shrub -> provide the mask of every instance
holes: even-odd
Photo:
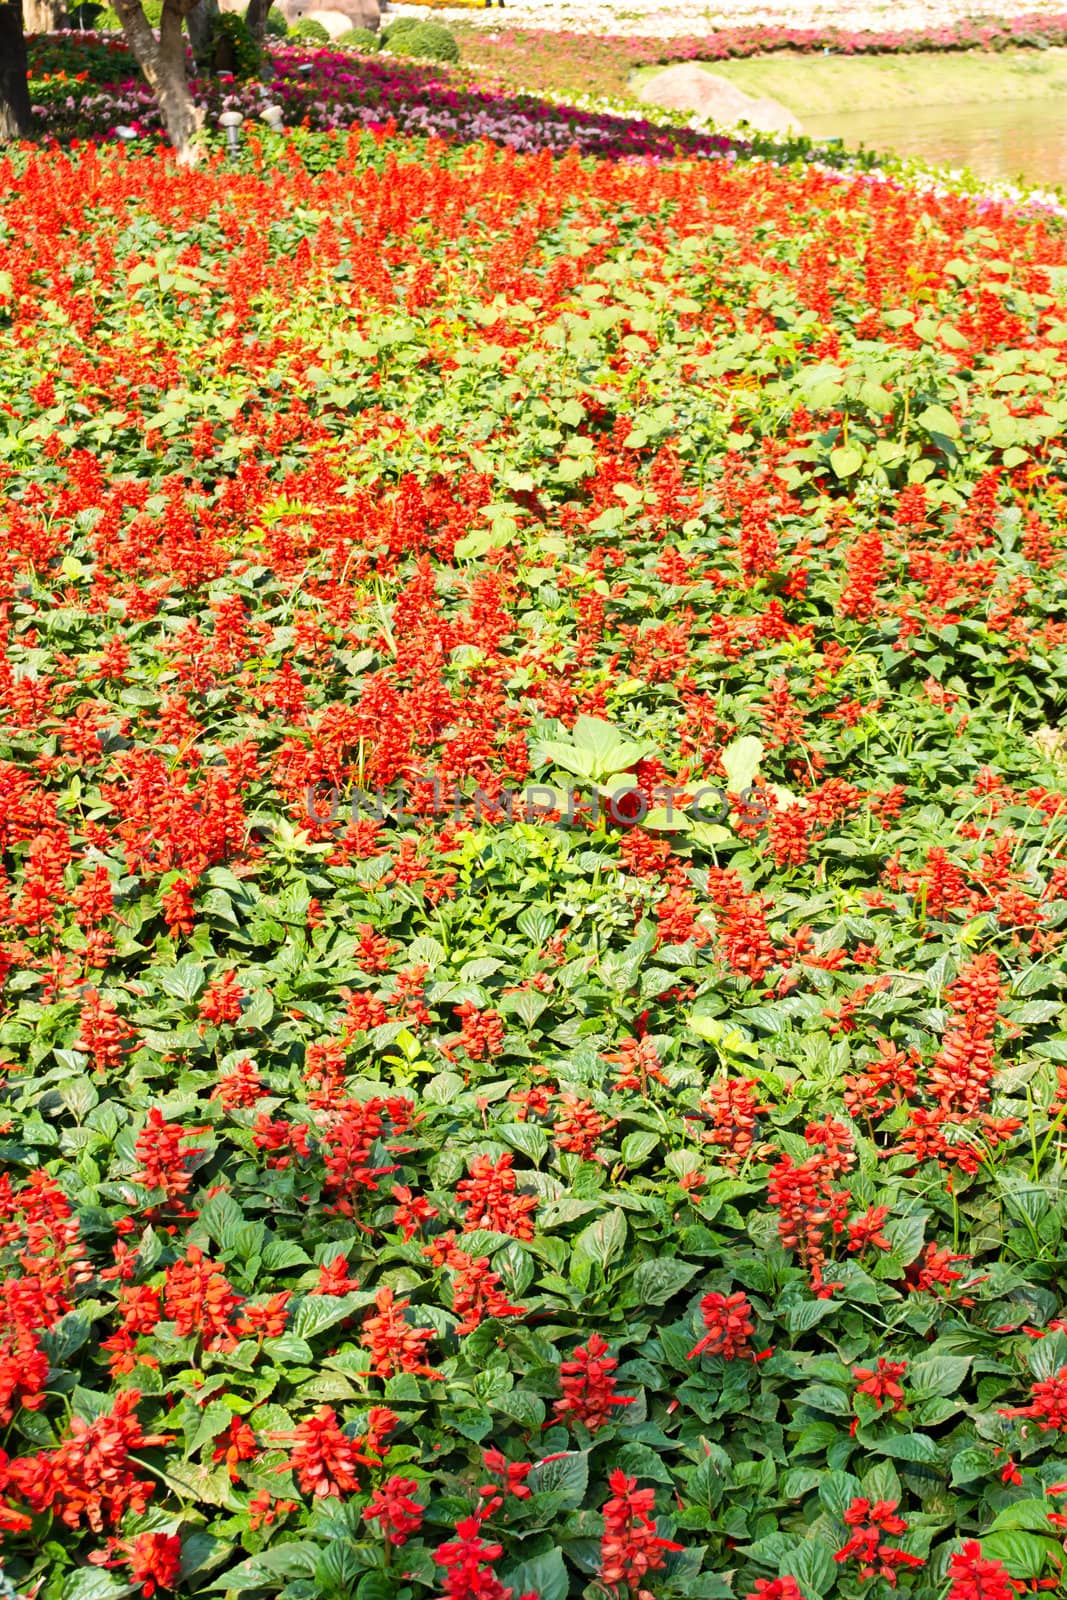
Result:
[[[357,50],[363,53],[375,52],[379,46],[378,36],[370,29],[356,27],[348,30],[335,41],[337,45]]]
[[[424,19],[412,17],[401,17],[392,22],[382,32],[380,36],[382,47],[391,47],[390,41],[401,34],[412,31],[424,25]]]
[[[459,46],[453,34],[439,23],[427,22],[418,24],[415,28],[406,31],[392,43],[391,48],[395,54],[422,59],[450,62],[459,61]]]
[[[266,19],[265,32],[267,36],[272,37],[284,38],[288,32],[288,24],[283,12],[276,6],[272,6]]]
[[[330,34],[323,24],[314,19],[308,18],[302,18],[289,32],[289,37],[299,41],[324,44],[330,44]]]
[[[214,17],[206,45],[200,58],[210,70],[231,72],[237,79],[253,79],[260,74],[263,60],[262,53],[245,20],[237,13],[219,13]]]

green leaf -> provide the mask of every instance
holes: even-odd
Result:
[[[1027,1580],[1040,1577],[1048,1564],[1058,1567],[1062,1558],[1062,1547],[1057,1541],[1040,1538],[1028,1531],[1002,1529],[988,1534],[981,1540],[983,1557],[1003,1562],[1012,1577]]]
[[[750,787],[758,771],[764,752],[763,742],[755,736],[747,735],[733,741],[722,750],[720,760],[727,774],[727,788],[730,793],[739,793]]]
[[[907,1266],[917,1258],[922,1251],[928,1212],[919,1212],[908,1216],[894,1219],[887,1223],[883,1231],[891,1244],[893,1258],[903,1266]]]
[[[397,1589],[395,1580],[382,1573],[369,1571],[362,1576],[355,1590],[357,1600],[396,1600]]]
[[[808,1331],[824,1319],[838,1311],[839,1307],[830,1301],[823,1300],[800,1301],[789,1306],[786,1312],[786,1325],[789,1333],[803,1333]]]
[[[561,1504],[564,1509],[578,1507],[584,1498],[588,1484],[589,1472],[588,1453],[575,1451],[562,1453],[538,1463],[532,1469],[527,1480],[533,1494],[549,1493],[561,1496]]]
[[[1049,1502],[1034,1498],[1029,1498],[1012,1502],[997,1513],[991,1525],[991,1531],[1006,1529],[1021,1529],[1037,1532],[1052,1532],[1047,1515],[1052,1507]]]
[[[674,1295],[684,1289],[700,1269],[695,1265],[669,1257],[657,1257],[642,1262],[634,1272],[633,1287],[641,1305],[662,1306]]]
[[[219,1401],[211,1401],[205,1406],[195,1433],[190,1441],[187,1454],[191,1456],[196,1454],[203,1445],[212,1441],[228,1427],[233,1420],[235,1414],[230,1407]]]
[[[624,1162],[629,1166],[635,1167],[641,1164],[660,1144],[660,1138],[656,1133],[645,1131],[636,1131],[627,1135],[622,1141],[621,1154]]]
[[[627,1236],[627,1224],[624,1212],[618,1207],[614,1207],[586,1227],[575,1239],[572,1256],[596,1262],[605,1272],[610,1263],[621,1255],[625,1247]]]
[[[538,1166],[548,1151],[548,1140],[544,1130],[535,1124],[527,1122],[503,1124],[497,1130],[501,1138]]]
[[[837,1572],[832,1549],[819,1538],[809,1537],[792,1550],[785,1553],[780,1559],[778,1573],[780,1577],[791,1576],[795,1578],[805,1596],[822,1596],[833,1588]]]
[[[315,1565],[314,1580],[320,1595],[336,1597],[341,1600],[351,1594],[356,1584],[365,1572],[367,1563],[364,1557],[354,1544],[344,1539],[333,1539],[322,1551]]]
[[[307,1341],[360,1310],[374,1303],[374,1293],[356,1292],[340,1297],[330,1295],[308,1296],[297,1302],[290,1315],[286,1331],[290,1336]]]
[[[51,1329],[42,1331],[37,1337],[52,1369],[64,1367],[74,1354],[83,1347],[88,1340],[91,1332],[91,1324],[87,1318],[71,1312],[57,1321]]]
[[[153,969],[152,974],[166,993],[188,1004],[198,997],[206,983],[205,971],[202,964],[188,957],[168,968]]]
[[[238,1592],[261,1589],[277,1595],[279,1578],[313,1578],[322,1547],[305,1539],[283,1543],[250,1558],[216,1578],[208,1587],[212,1590],[233,1590]]]
[[[656,752],[656,746],[648,741],[636,741],[608,721],[582,714],[576,719],[568,744],[561,741],[542,741],[537,752],[568,771],[597,783],[605,783],[636,765],[639,761]]]
[[[238,1204],[228,1192],[221,1192],[214,1195],[205,1203],[200,1212],[199,1223],[222,1251],[233,1249],[245,1224],[244,1214]]]
[[[884,1439],[872,1439],[861,1432],[857,1436],[866,1449],[893,1459],[932,1465],[939,1464],[942,1453],[934,1439],[924,1433],[910,1433]]]
[[[1039,1380],[1046,1380],[1054,1376],[1062,1367],[1067,1366],[1067,1335],[1061,1330],[1057,1329],[1030,1344],[1026,1353],[1027,1364],[1034,1377]]]
[[[942,1357],[929,1358],[915,1362],[910,1368],[905,1381],[917,1396],[933,1395],[946,1396],[956,1394],[965,1379],[971,1364],[971,1357]]]
[[[849,1472],[837,1470],[820,1475],[818,1487],[819,1500],[826,1510],[836,1518],[842,1517],[844,1511],[854,1498],[860,1496],[861,1488],[859,1480]]]
[[[528,1559],[512,1569],[503,1578],[504,1587],[511,1589],[515,1597],[531,1593],[538,1596],[538,1600],[566,1600],[569,1592],[569,1580],[562,1553],[556,1548],[546,1554]]]
[[[835,447],[831,452],[830,457],[831,465],[835,474],[839,478],[845,478],[853,475],[860,470],[864,462],[864,452],[860,449],[853,445]]]
[[[121,1582],[108,1571],[97,1568],[83,1568],[68,1575],[62,1586],[62,1600],[117,1600],[117,1596],[126,1596],[129,1591],[129,1586]]]
[[[986,1479],[994,1470],[995,1462],[990,1449],[971,1447],[962,1450],[953,1456],[950,1481],[953,1486],[962,1486]]]
[[[917,421],[929,434],[939,433],[953,439],[959,437],[960,431],[959,425],[950,411],[942,405],[934,404],[927,407],[918,414]]]

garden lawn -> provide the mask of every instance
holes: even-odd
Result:
[[[913,54],[874,56],[819,56],[785,52],[748,60],[708,61],[707,67],[750,95],[774,98],[802,118],[887,109],[927,108],[1039,100],[1061,101],[1067,93],[1067,50],[1060,48],[1044,51],[1020,50],[995,53]],[[634,81],[646,80],[664,69],[660,66],[638,69]]]
[[[0,377],[3,1073],[0,1196],[0,1513],[5,1581],[40,1600],[255,1593],[295,1600],[857,1599],[887,1593],[967,1600],[1060,1581],[1067,1399],[1063,1149],[1067,802],[1060,725],[1067,687],[1067,551],[1063,533],[1067,256],[1059,227],[989,203],[751,160],[607,162],[403,140],[383,131],[246,140],[240,166],[179,170],[154,151],[22,149],[0,161]]]

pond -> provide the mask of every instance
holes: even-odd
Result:
[[[862,143],[869,148],[917,156],[931,163],[952,167],[968,167],[980,176],[1012,180],[1021,177],[1034,184],[1067,185],[1067,99],[1053,98],[922,107],[902,106],[859,112],[850,111],[803,116],[804,131],[816,138],[842,138],[852,148]]]

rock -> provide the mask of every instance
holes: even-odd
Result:
[[[326,28],[332,38],[336,38],[353,27],[362,27],[375,31],[379,28],[380,14],[379,0],[329,0],[328,7],[319,8],[314,0],[276,0],[291,27],[303,18],[318,21]]]
[[[636,95],[641,102],[669,109],[695,112],[721,126],[732,126],[743,121],[759,131],[782,134],[799,133],[802,129],[799,119],[782,104],[770,98],[749,96],[725,77],[693,63],[682,63],[671,66],[640,83]]]

